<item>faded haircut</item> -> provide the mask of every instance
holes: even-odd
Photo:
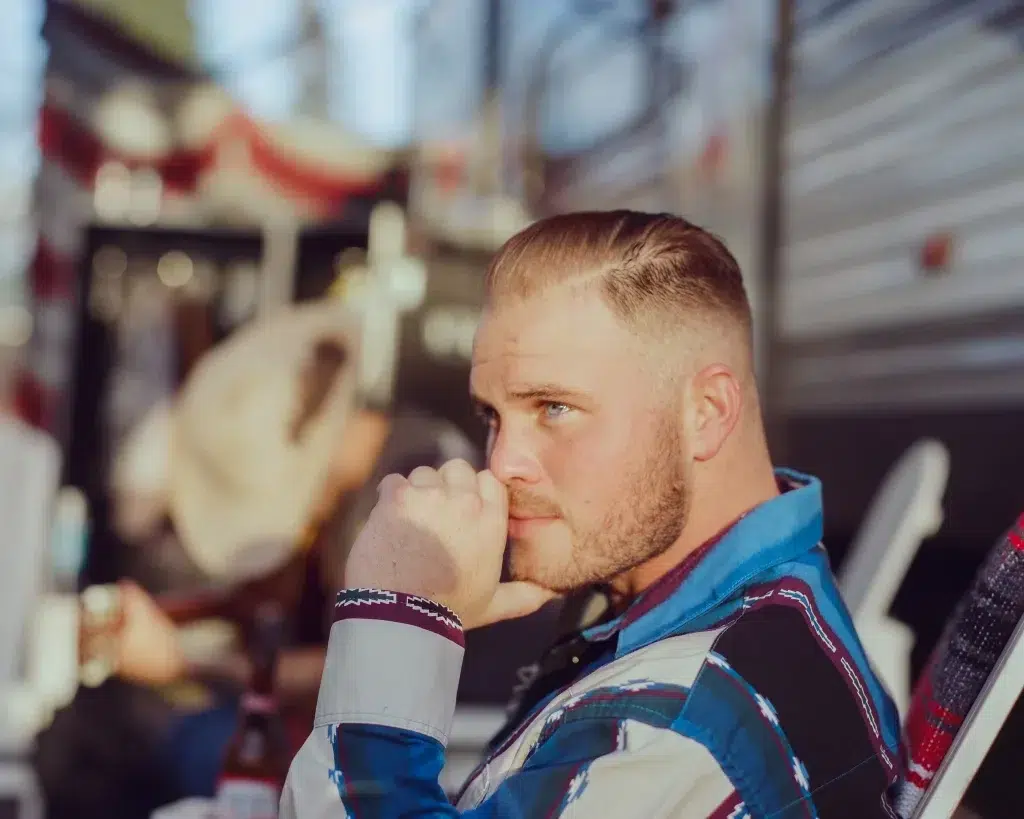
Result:
[[[677,216],[620,210],[567,213],[539,220],[508,240],[493,258],[486,273],[487,302],[513,297],[526,298],[560,283],[597,288],[614,313],[634,330],[661,333],[674,329],[708,325],[740,331],[746,344],[751,343],[752,323],[751,312],[738,263],[719,237]]]

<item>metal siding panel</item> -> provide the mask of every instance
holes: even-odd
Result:
[[[1024,401],[1024,346],[1016,334],[1001,342],[979,335],[951,339],[938,330],[928,342],[909,345],[903,337],[915,327],[936,327],[1019,309],[1014,330],[1024,331],[1024,105],[1024,59],[1020,34],[1024,21],[1019,0],[860,0],[846,4],[801,3],[803,26],[798,32],[792,123],[786,142],[788,195],[780,331],[789,352],[784,403],[791,409],[991,401]],[[920,257],[925,240],[945,230],[955,237],[949,268],[930,275],[922,271]],[[836,349],[829,339],[882,339],[866,352]]]

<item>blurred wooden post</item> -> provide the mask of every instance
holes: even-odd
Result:
[[[784,383],[781,371],[784,366],[783,347],[778,337],[781,293],[780,282],[784,263],[781,252],[786,226],[784,216],[786,206],[785,185],[785,143],[791,79],[794,26],[794,0],[777,0],[775,36],[772,52],[772,91],[764,131],[764,173],[760,265],[763,275],[764,306],[757,342],[765,352],[763,374],[762,393],[771,452],[776,463],[784,463],[787,456],[785,425],[781,404],[781,393]]]
[[[359,381],[361,395],[369,406],[386,411],[391,408],[397,370],[402,314],[419,307],[423,300],[426,287],[426,269],[421,260],[409,255],[407,249],[407,224],[405,211],[395,203],[385,202],[374,207],[370,220],[366,266],[342,271],[343,280],[338,282],[336,291],[361,316],[362,326],[360,344]]]

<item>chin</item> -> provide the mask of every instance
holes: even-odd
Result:
[[[509,555],[509,573],[513,580],[528,581],[559,593],[569,592],[588,584],[577,582],[579,571],[570,545],[560,548],[554,545],[541,545],[535,542],[514,540],[511,544]]]

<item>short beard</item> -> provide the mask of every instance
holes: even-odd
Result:
[[[684,468],[679,433],[674,423],[666,422],[652,439],[652,451],[638,469],[626,476],[618,503],[608,511],[600,525],[590,532],[573,530],[572,565],[560,568],[554,577],[532,578],[555,591],[565,593],[608,581],[664,553],[677,541],[687,521],[690,502],[690,488]],[[511,568],[514,576],[522,576],[513,561]]]

